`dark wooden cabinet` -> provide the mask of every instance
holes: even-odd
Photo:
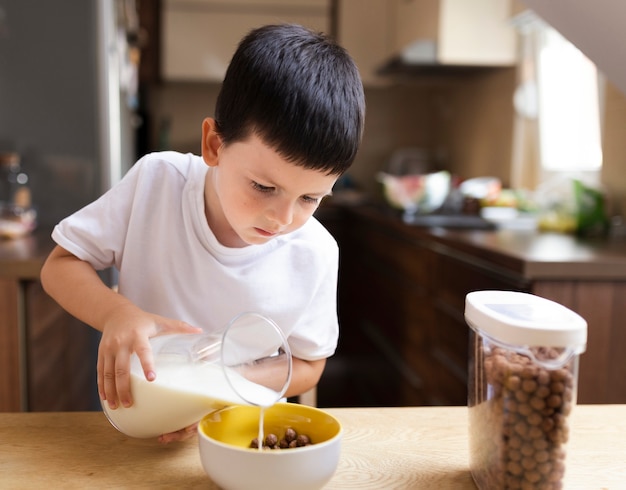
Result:
[[[433,274],[431,287],[433,312],[430,327],[431,331],[429,349],[435,381],[432,391],[432,399],[438,404],[462,405],[467,403],[467,381],[469,330],[464,318],[465,298],[468,292],[478,290],[510,290],[529,291],[529,281],[515,279],[491,268],[490,264],[482,262],[466,254],[459,253],[449,246],[432,243],[435,273]]]
[[[99,409],[96,380],[96,361],[98,341],[99,337],[96,332],[61,309],[43,290],[38,280],[25,283],[27,379],[27,408],[31,411],[75,411]]]
[[[20,382],[20,351],[21,335],[17,327],[20,313],[17,307],[20,295],[19,285],[14,281],[0,278],[0,411],[19,411],[22,405],[21,400],[22,396]]]
[[[587,350],[580,358],[578,400],[582,403],[626,403],[626,355],[626,329],[624,323],[626,316],[626,280],[613,279],[609,280],[542,280],[533,283],[532,292],[560,303],[581,315],[588,322],[588,333]]]
[[[98,409],[98,402],[95,369],[98,337],[94,331],[65,312],[44,292],[38,280],[13,281],[2,279],[0,283],[0,295],[3,305],[0,316],[0,325],[2,352],[0,356],[0,411],[77,411]]]
[[[78,411],[99,409],[96,381],[96,359],[99,334],[67,313],[44,292],[38,278],[40,268],[52,245],[49,236],[39,235],[35,237],[27,237],[11,243],[0,243],[0,411]]]
[[[346,214],[342,232],[338,239],[340,251],[339,306],[341,330],[340,352],[344,354],[364,354],[370,356],[373,363],[383,363],[387,365],[387,393],[383,403],[390,405],[417,405],[430,404],[429,395],[432,378],[429,374],[430,362],[427,348],[433,311],[431,300],[430,286],[433,270],[433,252],[420,242],[395,230],[377,226],[358,217]]]
[[[578,398],[581,403],[626,403],[626,381],[622,375],[626,370],[626,331],[620,321],[626,313],[626,247],[601,241],[587,241],[568,236],[549,235],[532,232],[432,230],[404,225],[398,217],[373,206],[341,207],[341,225],[336,216],[332,228],[340,246],[339,312],[342,332],[339,350],[344,353],[365,352],[374,359],[382,358],[395,369],[388,382],[396,405],[463,405],[467,403],[467,383],[469,328],[464,319],[465,297],[468,292],[478,290],[511,290],[529,292],[558,302],[582,315],[588,322],[587,352],[581,356]]]

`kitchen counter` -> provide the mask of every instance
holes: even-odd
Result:
[[[196,438],[180,443],[162,445],[153,440],[132,439],[116,431],[101,412],[0,413],[0,470],[3,488],[35,489],[44,488],[187,488],[217,489],[201,469]],[[468,466],[467,407],[405,407],[401,408],[354,408],[326,409],[341,421],[344,430],[339,468],[326,489],[427,489],[452,490],[475,489]],[[565,488],[571,490],[622,490],[626,481],[626,405],[582,405],[575,408],[571,416],[572,426]]]
[[[428,238],[440,246],[471,257],[476,261],[487,262],[491,268],[498,267],[506,273],[513,273],[528,280],[552,279],[601,280],[626,280],[626,237],[579,237],[570,234],[510,229],[480,230],[414,226],[405,224],[398,215],[390,210],[373,205],[347,206],[343,209],[349,214],[353,213],[372,222],[394,227],[403,234],[411,235],[417,240]]]
[[[43,264],[55,245],[50,235],[50,230],[38,229],[34,233],[15,239],[0,239],[0,278],[31,280],[38,280]]]
[[[472,259],[489,263],[490,267],[500,267],[508,273],[513,272],[528,280],[548,279],[605,280],[617,279],[626,281],[626,237],[607,238],[603,237],[582,238],[566,234],[509,229],[493,230],[473,230],[435,227],[431,228],[407,225],[397,216],[389,210],[382,210],[378,207],[366,205],[342,208],[349,213],[354,213],[375,223],[383,223],[387,226],[393,226],[419,240],[427,237],[444,248],[448,247],[458,253],[471,255]],[[0,240],[0,277],[27,279],[38,279],[41,268],[46,258],[54,246],[49,230],[38,229],[33,234],[13,240]]]

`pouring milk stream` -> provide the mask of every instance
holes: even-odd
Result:
[[[131,358],[131,389],[134,405],[111,410],[105,400],[102,404],[104,413],[113,426],[128,436],[139,438],[147,438],[177,431],[199,421],[207,413],[230,405],[245,404],[267,407],[277,402],[284,394],[290,382],[292,366],[291,352],[283,333],[272,320],[255,312],[245,312],[232,319],[221,336],[202,334],[178,334],[155,337],[150,340],[155,360],[156,379],[151,382],[146,380],[138,358],[134,353]]]

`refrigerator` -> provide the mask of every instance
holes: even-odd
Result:
[[[62,219],[97,198],[119,180],[136,160],[135,141],[139,120],[137,109],[137,59],[136,52],[137,26],[135,0],[0,0],[0,151],[15,151],[21,156],[22,170],[28,174],[33,204],[37,211],[38,227],[44,237]],[[93,334],[82,340],[84,352],[94,361],[86,367],[93,391],[90,409],[100,410],[95,371],[100,334],[84,325]],[[116,271],[111,269],[100,273],[102,280],[111,287],[116,283]]]
[[[64,217],[95,199],[120,179],[136,160],[135,137],[140,120],[137,114],[138,57],[137,52],[138,22],[135,0],[64,0],[60,2],[36,0],[0,0],[0,151],[17,151],[21,157],[23,171],[28,174],[40,228],[51,228]]]

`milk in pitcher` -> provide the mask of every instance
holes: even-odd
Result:
[[[133,406],[126,408],[122,406],[114,410],[110,409],[107,402],[103,402],[103,409],[110,422],[120,431],[129,436],[139,438],[157,437],[162,434],[174,432],[196,423],[206,414],[217,409],[236,404],[246,405],[250,404],[237,394],[230,385],[221,366],[210,363],[189,363],[175,357],[171,359],[161,359],[156,374],[156,379],[151,382],[146,380],[141,370],[131,369],[131,391],[133,395]],[[237,388],[247,400],[255,400],[260,406],[272,406],[276,400],[276,392],[247,380],[242,379],[237,381]],[[229,377],[238,376],[236,372],[229,372]]]

